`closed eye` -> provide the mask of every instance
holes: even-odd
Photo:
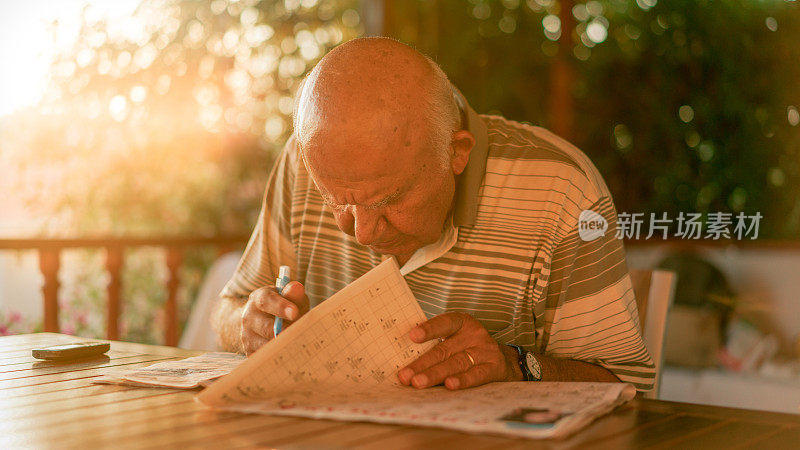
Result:
[[[365,209],[374,210],[382,208],[391,205],[396,204],[403,196],[403,192],[399,191],[391,195],[390,195],[379,201],[364,207]],[[342,213],[346,211],[348,205],[341,205],[335,204],[328,199],[323,196],[323,203],[333,210],[337,212]]]
[[[326,205],[336,212],[338,213],[342,213],[346,211],[346,205],[341,205],[333,204],[330,202],[326,200],[324,200],[325,205]]]
[[[400,200],[403,195],[404,194],[399,191],[386,197],[380,201],[370,205],[365,208],[369,209],[378,209],[387,206],[395,204]]]

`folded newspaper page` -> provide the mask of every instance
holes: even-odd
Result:
[[[116,384],[153,387],[167,387],[187,389],[208,385],[214,380],[229,373],[237,367],[246,357],[233,353],[214,352],[179,360],[173,360],[157,363],[143,368],[119,369],[109,371],[103,376],[93,379],[93,383],[108,384]]]
[[[620,383],[510,382],[489,384],[475,388],[453,391],[440,387],[419,390],[399,383],[396,372],[430,348],[434,343],[417,344],[408,339],[408,331],[426,319],[393,259],[389,259],[310,311],[277,337],[256,352],[230,374],[219,379],[196,396],[197,401],[214,408],[243,412],[448,428],[466,432],[491,433],[532,438],[559,438],[571,434],[636,395],[632,385]]]

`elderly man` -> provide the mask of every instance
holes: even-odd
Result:
[[[443,384],[451,390],[497,381],[627,381],[642,391],[651,388],[655,371],[638,329],[638,318],[622,245],[615,237],[616,213],[607,187],[592,163],[579,150],[545,130],[493,116],[477,116],[435,63],[404,44],[385,38],[363,38],[344,43],[327,54],[308,76],[297,97],[293,134],[271,173],[260,218],[239,267],[223,291],[214,325],[225,347],[250,354],[273,337],[273,318],[280,317],[290,323],[386,258],[395,256],[408,283],[429,320],[409,333],[412,341],[442,340],[429,352],[396,374],[402,383],[420,388]],[[608,230],[584,241],[579,234],[579,217],[583,211],[609,223]],[[271,285],[281,264],[290,266],[297,278],[279,294]]]

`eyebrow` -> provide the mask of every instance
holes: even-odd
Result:
[[[369,205],[365,206],[365,208],[370,209],[376,209],[384,206],[390,203],[398,198],[403,195],[403,191],[398,190],[398,191],[385,197],[382,199]],[[326,195],[323,195],[323,200],[328,204],[333,207],[342,207],[346,205],[340,205],[336,203],[331,201]]]

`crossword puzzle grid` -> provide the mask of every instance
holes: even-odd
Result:
[[[423,353],[422,346],[412,343],[405,334],[414,326],[426,319],[399,273],[395,272],[382,278],[367,289],[341,301],[332,311],[308,325],[308,330],[282,348],[275,357],[265,362],[260,371],[254,372],[241,383],[240,393],[250,397],[271,394],[261,387],[285,387],[304,382],[336,384],[349,382],[364,383],[386,383],[397,384],[394,373]]]

